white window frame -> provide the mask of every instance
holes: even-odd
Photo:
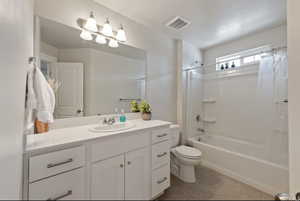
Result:
[[[231,66],[234,61],[235,65],[235,68],[238,68],[243,67],[249,65],[259,64],[260,61],[262,56],[268,51],[272,50],[271,49],[270,45],[265,45],[267,46],[263,46],[256,48],[250,49],[232,54],[216,58],[216,71],[221,71],[221,69],[222,65],[226,66],[226,63],[228,63],[229,67],[229,69],[232,69]],[[245,62],[245,59],[249,58],[252,57],[254,61],[250,62]],[[227,69],[223,69],[226,70],[228,70]]]

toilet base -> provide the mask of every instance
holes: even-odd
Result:
[[[173,156],[173,158],[171,155],[171,174],[175,176],[181,180],[186,183],[194,183],[196,182],[195,169],[194,165],[188,165],[180,164],[178,160]]]
[[[196,181],[195,171],[195,167],[193,166],[185,165],[181,164],[180,167],[179,179],[180,179],[185,182],[188,183],[195,183]]]

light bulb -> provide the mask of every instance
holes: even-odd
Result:
[[[97,35],[96,40],[97,43],[102,44],[106,44],[107,42],[105,37],[101,35]]]
[[[95,18],[93,14],[93,13],[92,11],[89,18],[88,18],[86,23],[84,27],[86,29],[93,32],[98,32],[98,29],[97,24]]]
[[[106,35],[104,36],[112,37],[113,36],[113,32],[112,27],[110,24],[109,20],[107,19],[105,24],[103,25],[102,34]]]
[[[82,30],[81,34],[80,35],[81,38],[88,41],[93,40],[93,37],[91,33],[85,30]]]
[[[113,39],[110,39],[110,41],[108,45],[109,45],[109,47],[115,48],[119,47],[119,45],[117,41]]]
[[[116,38],[118,40],[122,42],[126,42],[127,40],[126,34],[122,25],[121,27],[118,31]]]

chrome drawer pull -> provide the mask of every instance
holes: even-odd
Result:
[[[55,198],[50,198],[46,200],[48,201],[52,201],[53,200],[54,201],[62,199],[71,195],[72,195],[73,191],[72,193],[72,190],[69,190],[68,192],[63,195],[59,196]]]
[[[166,137],[168,134],[166,132],[165,134],[159,135],[156,136],[159,138]]]
[[[70,163],[74,162],[73,161],[72,157],[71,159],[69,159],[63,162],[53,164],[53,163],[48,164],[47,167],[47,168],[51,168],[63,165]]]
[[[157,157],[160,158],[167,155],[167,152],[162,153],[164,154],[158,154]]]
[[[168,179],[169,178],[165,177],[161,180],[157,181],[157,184],[161,184],[168,180]]]

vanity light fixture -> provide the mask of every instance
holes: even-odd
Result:
[[[124,42],[128,40],[127,39],[126,34],[124,30],[123,25],[121,25],[120,29],[118,30],[117,37],[116,35],[117,40]]]
[[[84,27],[86,30],[93,32],[98,32],[97,22],[96,22],[93,12],[91,12],[90,15],[90,17],[88,18],[86,23]]]
[[[110,41],[108,45],[110,46],[108,47],[114,48],[118,48],[119,46],[118,42],[114,39],[110,39]]]
[[[96,38],[96,42],[99,44],[106,44],[107,42],[105,37],[103,36],[98,34]]]
[[[117,31],[113,31],[113,29],[108,18],[107,17],[106,21],[104,25],[98,25],[96,22],[93,12],[92,13],[91,11],[90,16],[87,20],[85,19],[80,18],[77,20],[77,24],[78,24],[82,31],[80,35],[80,37],[84,40],[90,41],[94,39],[96,43],[101,44],[107,44],[107,41],[109,41],[108,44],[109,47],[115,48],[119,47],[119,43],[125,43],[127,40],[126,34],[123,26],[121,25],[120,29]]]
[[[113,32],[112,27],[110,24],[108,17],[106,21],[107,22],[103,25],[102,34],[104,34],[105,36],[112,37],[113,36]]]
[[[80,35],[81,38],[85,40],[89,41],[93,40],[93,37],[91,33],[85,30],[82,30],[82,31]]]

